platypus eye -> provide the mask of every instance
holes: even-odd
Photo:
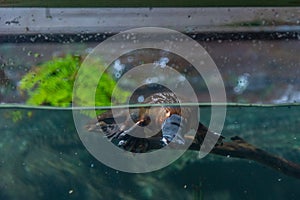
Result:
[[[166,117],[170,117],[171,113],[171,111],[170,110],[166,110]]]
[[[149,115],[144,114],[141,116],[138,114],[134,112],[130,114],[130,116],[134,123],[138,123],[136,122],[141,121],[139,124],[139,126],[147,126],[151,121],[151,119]]]
[[[147,126],[151,121],[151,120],[150,116],[146,115],[145,116],[144,114],[143,119],[140,120],[142,120],[140,124],[139,125],[143,127],[143,126]]]

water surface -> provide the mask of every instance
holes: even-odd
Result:
[[[171,165],[158,171],[144,174],[129,174],[111,169],[95,159],[85,148],[81,142],[74,126],[71,110],[65,109],[7,108],[2,107],[0,111],[1,122],[0,153],[0,199],[125,199],[254,199],[298,199],[299,195],[300,180],[287,176],[252,161],[209,155],[203,159],[198,159],[196,152],[188,151],[178,160]],[[249,107],[243,106],[228,106],[227,115],[222,135],[228,138],[234,135],[242,137],[250,143],[270,152],[281,156],[292,161],[300,163],[300,136],[299,132],[300,112],[300,106],[287,105],[266,107],[256,106]],[[209,124],[210,107],[201,107],[201,121],[205,124]]]

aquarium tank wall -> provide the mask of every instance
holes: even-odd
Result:
[[[188,199],[223,200],[246,199],[299,199],[300,175],[300,104],[300,18],[299,7],[281,2],[238,4],[228,2],[218,5],[212,3],[182,2],[175,1],[169,4],[122,2],[113,1],[109,4],[76,4],[65,1],[63,6],[51,1],[44,5],[39,2],[16,2],[2,1],[0,5],[0,132],[0,199]],[[184,144],[191,140],[191,145],[172,147],[169,142],[159,143],[161,150],[147,145],[147,152],[142,153],[132,149],[123,148],[119,140],[110,142],[100,131],[116,130],[125,135],[137,127],[153,135],[144,118],[140,122],[137,118],[152,112],[152,123],[161,114],[157,108],[176,108],[180,105],[182,113],[168,113],[164,115],[181,116],[181,123],[197,122],[197,127],[191,130],[191,135],[183,132]],[[201,142],[195,140],[199,131],[198,122],[219,134],[207,152],[201,148]],[[147,104],[147,100],[154,94],[171,93],[184,98],[178,102],[167,100],[154,105]],[[185,107],[198,109],[196,115],[184,114]],[[162,120],[157,133],[161,133],[168,124],[168,120]],[[88,124],[106,128],[90,133]],[[124,127],[129,119],[134,121],[126,131]],[[134,143],[137,150],[145,143]],[[182,124],[175,130],[184,131]],[[148,141],[148,136],[137,141]],[[137,110],[138,116],[131,114]]]

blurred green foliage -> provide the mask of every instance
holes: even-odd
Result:
[[[44,63],[39,66],[33,68],[33,70],[26,74],[22,79],[19,86],[20,90],[26,92],[29,96],[26,104],[35,105],[61,106],[63,107],[70,106],[72,102],[73,85],[76,78],[80,79],[78,82],[83,84],[77,84],[76,95],[75,93],[76,103],[80,106],[109,106],[111,103],[111,99],[113,90],[116,90],[115,94],[119,95],[114,98],[114,103],[125,103],[129,95],[129,92],[123,90],[116,86],[115,80],[107,73],[103,73],[100,80],[98,76],[100,69],[102,72],[104,68],[103,64],[99,65],[100,62],[98,61],[91,65],[80,69],[80,76],[76,77],[82,62],[82,56],[67,55],[64,57],[58,57]],[[86,97],[91,95],[95,94],[94,103],[91,99]],[[97,85],[96,92],[94,88],[95,81]]]

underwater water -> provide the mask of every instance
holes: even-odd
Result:
[[[149,173],[139,174],[133,174],[115,170],[106,166],[92,156],[83,145],[76,131],[71,110],[65,109],[48,109],[1,107],[0,112],[1,123],[0,152],[0,199],[6,200],[15,199],[171,199],[233,199],[300,199],[300,180],[283,174],[270,168],[249,160],[213,155],[209,155],[202,159],[198,159],[196,151],[187,151],[175,162],[160,170]],[[300,135],[299,131],[300,113],[300,105],[286,105],[284,106],[228,106],[226,119],[222,135],[228,139],[232,136],[237,135],[243,138],[250,143],[273,154],[278,155],[296,163],[300,163]],[[200,107],[201,113],[201,121],[207,125],[210,111],[208,107]]]

